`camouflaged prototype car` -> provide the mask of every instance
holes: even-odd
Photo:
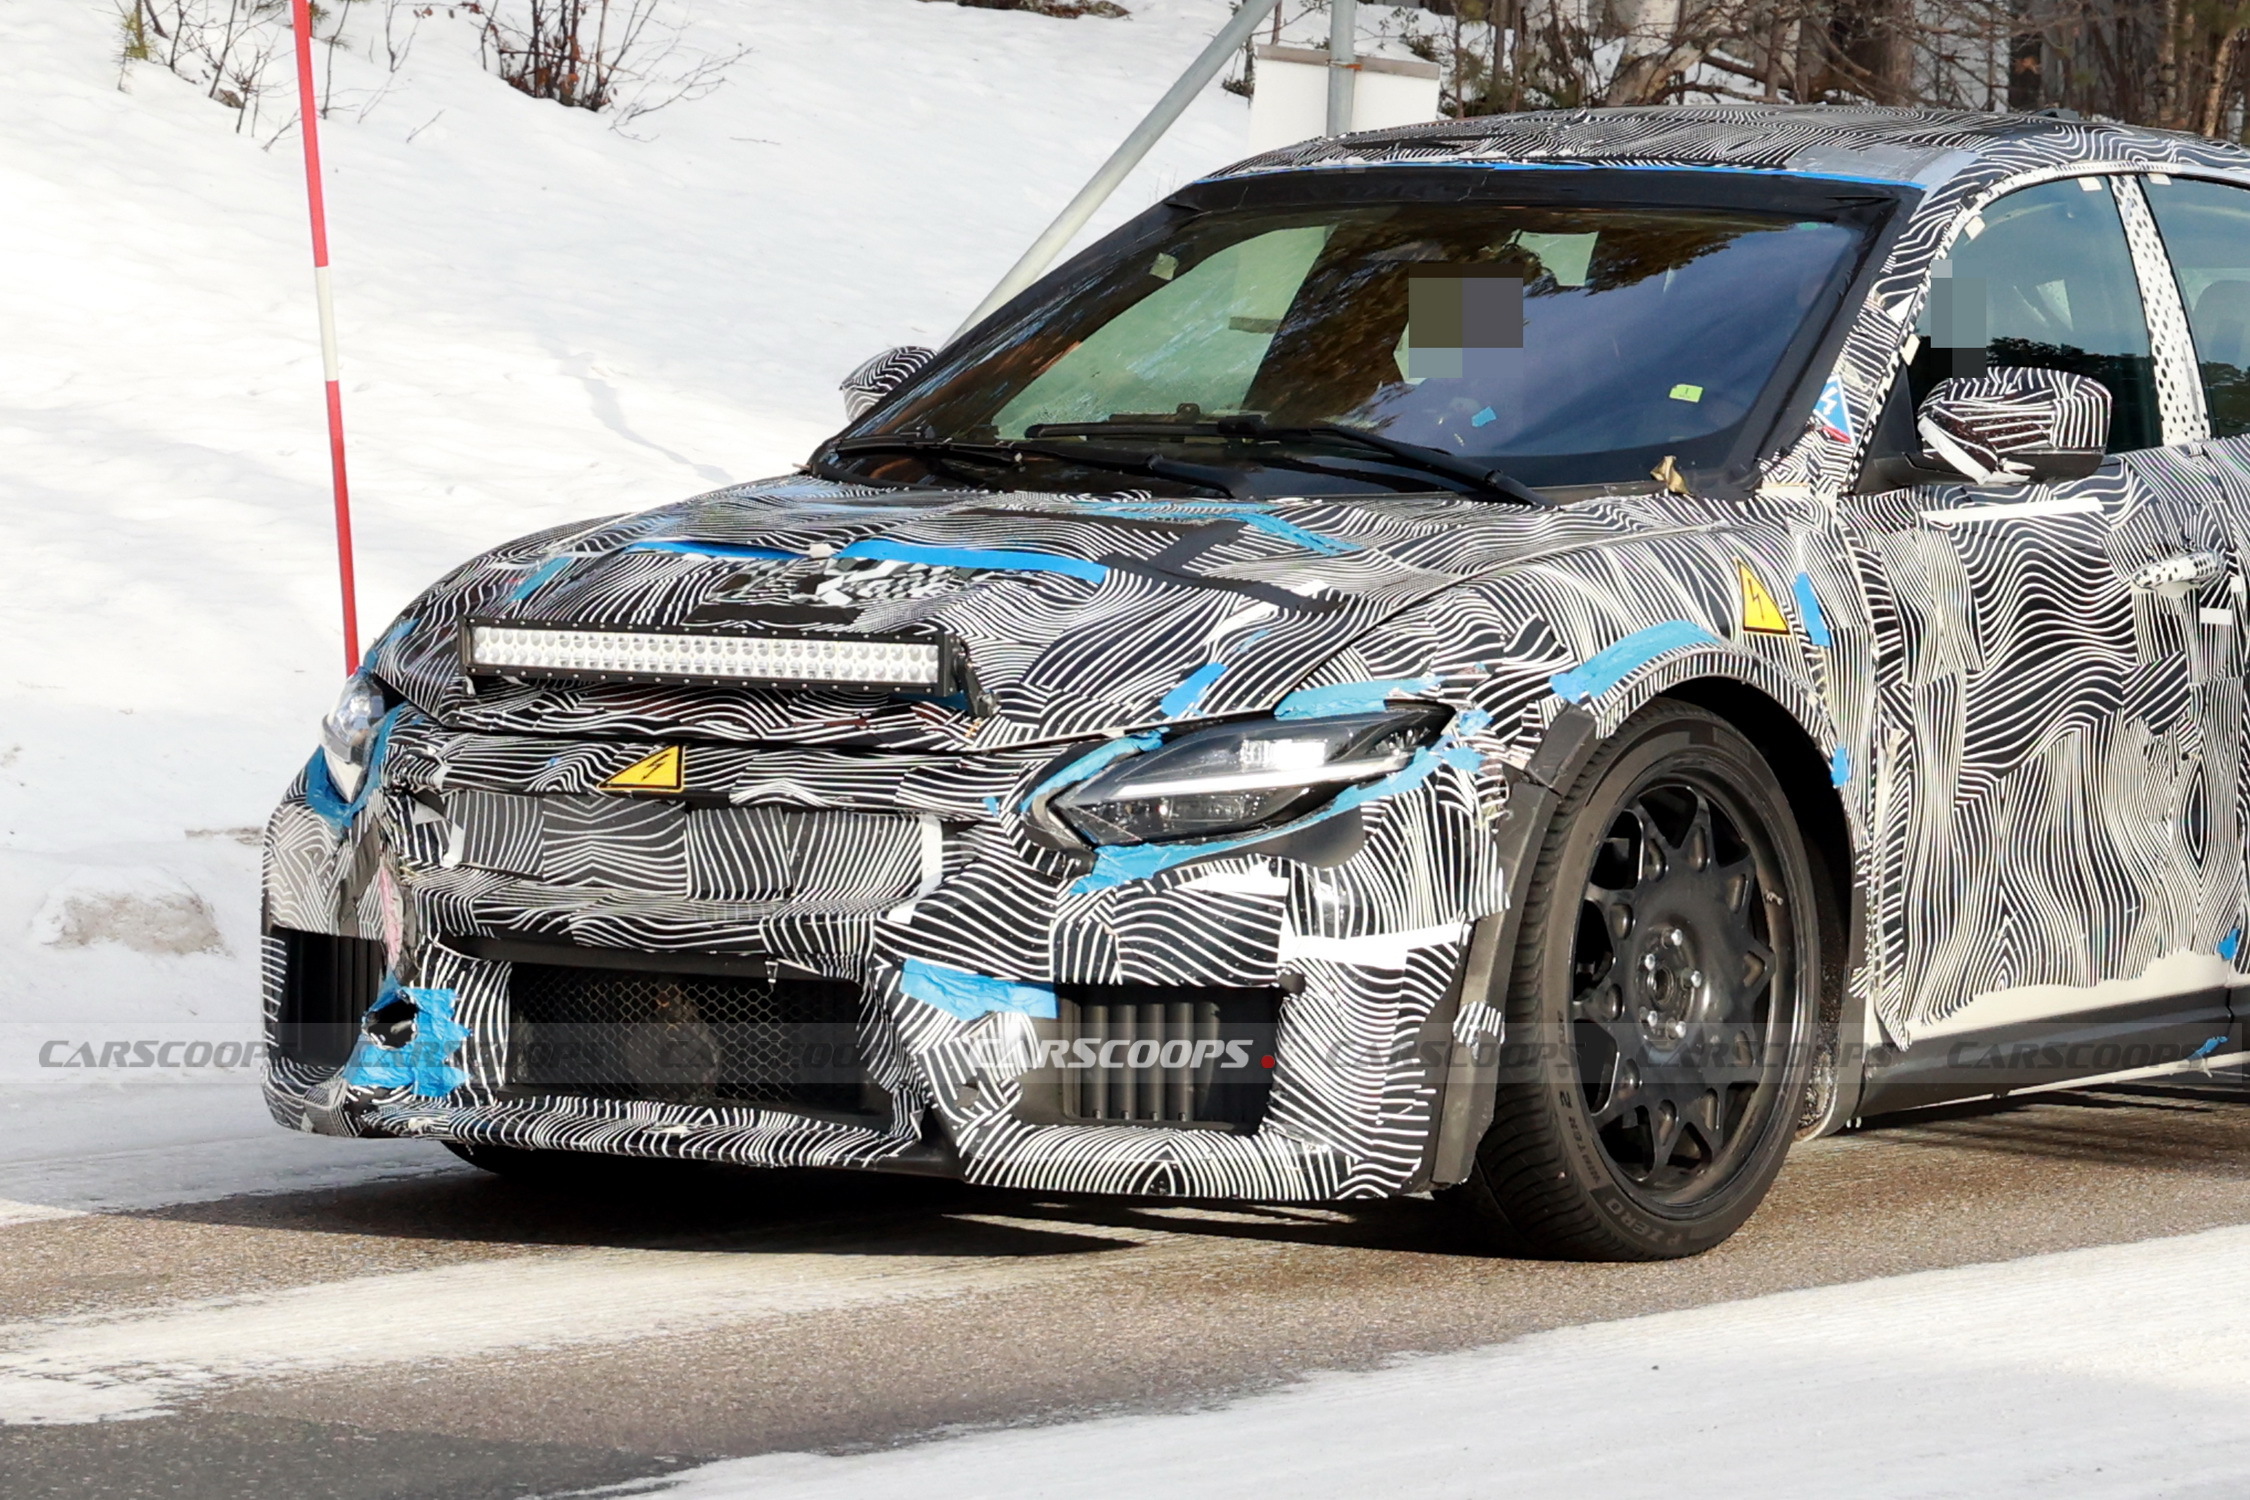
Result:
[[[1250,160],[1176,192],[939,351],[892,350],[846,383],[853,420],[796,474],[510,542],[444,578],[381,637],[268,828],[265,902],[271,1108],[284,1124],[338,1135],[430,1137],[495,1170],[550,1169],[569,1152],[923,1172],[1048,1191],[1296,1201],[1447,1191],[1496,1242],[1591,1258],[1678,1256],[1717,1243],[1755,1208],[1793,1138],[1878,1112],[2100,1076],[2237,1061],[2236,963],[2244,916],[2242,537],[2250,522],[2250,153],[2197,139],[2064,119],[1812,107],[1588,111],[1470,120],[1317,142]]]

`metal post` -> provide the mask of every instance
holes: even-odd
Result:
[[[1330,35],[1326,133],[1332,137],[1351,131],[1358,63],[1356,57],[1356,0],[1330,0]]]
[[[948,340],[952,343],[1038,278],[1209,81],[1217,75],[1230,55],[1241,46],[1279,0],[1243,0],[1242,6],[1148,114]]]
[[[330,445],[334,515],[340,583],[344,654],[348,675],[359,667],[355,574],[340,393],[340,369],[329,271],[325,213],[317,133],[318,114],[311,53],[312,34],[308,0],[292,0],[292,15],[303,143]]]

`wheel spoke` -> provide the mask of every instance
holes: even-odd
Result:
[[[1683,1113],[1687,1128],[1701,1143],[1708,1157],[1716,1158],[1725,1145],[1726,1135],[1724,1095],[1719,1091],[1706,1089]]]
[[[1721,891],[1723,904],[1745,931],[1752,909],[1753,901],[1758,889],[1756,863],[1751,857],[1746,857],[1715,867],[1709,872]]]
[[[1727,1010],[1746,1014],[1770,985],[1776,965],[1776,958],[1772,950],[1761,943],[1745,942]]]
[[[1639,858],[1636,886],[1645,887],[1665,878],[1669,867],[1666,845],[1659,826],[1643,809],[1635,807],[1633,814],[1640,827]]]
[[[1671,1205],[1693,1202],[1736,1169],[1745,1149],[1771,1130],[1783,1057],[1771,1051],[1796,956],[1790,925],[1768,894],[1776,876],[1775,849],[1726,783],[1697,770],[1648,781],[1618,805],[1583,871],[1567,1009],[1586,1118],[1630,1191]]]
[[[1722,1092],[1731,1087],[1744,1084],[1754,1085],[1764,1080],[1767,1071],[1761,1060],[1744,1062],[1731,1059],[1699,1069],[1700,1081],[1710,1088]]]
[[[1637,1065],[1628,1054],[1618,1050],[1609,1060],[1602,1102],[1589,1112],[1596,1129],[1605,1127],[1641,1102],[1641,1091]]]
[[[1589,881],[1584,890],[1584,902],[1600,913],[1603,928],[1613,944],[1623,943],[1632,933],[1635,915],[1629,893]]]
[[[1620,986],[1613,981],[1595,985],[1574,996],[1572,1006],[1574,1017],[1597,1025],[1615,1037],[1617,1032],[1614,1024],[1624,1015],[1624,998]]]
[[[1697,809],[1679,846],[1685,868],[1689,871],[1700,874],[1710,871],[1716,856],[1712,811],[1709,800],[1698,795]]]
[[[1650,1112],[1652,1137],[1651,1170],[1659,1170],[1668,1165],[1678,1143],[1683,1122],[1676,1107],[1667,1099],[1653,1106]]]

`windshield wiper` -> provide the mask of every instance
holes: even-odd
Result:
[[[1553,500],[1496,468],[1475,459],[1358,428],[1334,424],[1286,426],[1268,424],[1262,417],[1246,415],[1216,418],[1209,421],[1041,424],[1029,430],[1034,437],[1134,436],[1139,437],[1210,436],[1287,444],[1321,442],[1356,448],[1433,477],[1452,480],[1472,493],[1489,495],[1532,507],[1552,508]]]
[[[1025,456],[1174,480],[1233,498],[1238,494],[1227,470],[1183,462],[1158,453],[1125,453],[1102,449],[1017,441],[972,442],[918,435],[870,436],[839,439],[822,451],[842,456],[886,452],[988,463],[1003,467],[1017,466]]]

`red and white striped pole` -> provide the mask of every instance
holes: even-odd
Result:
[[[318,114],[313,72],[311,20],[308,0],[291,0],[302,133],[329,431],[346,674],[358,670],[359,654],[355,577],[339,378],[339,361],[331,287],[323,190],[318,143]]]

